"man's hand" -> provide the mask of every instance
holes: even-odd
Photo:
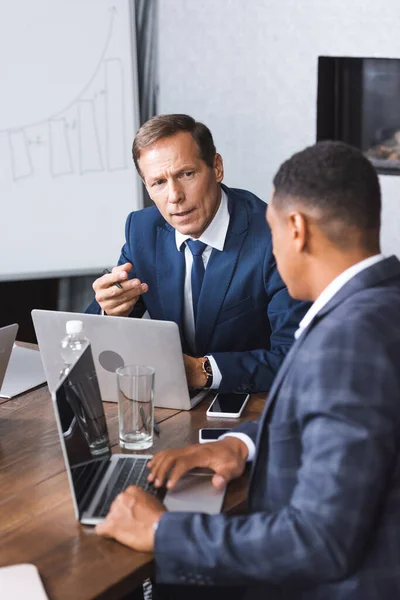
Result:
[[[155,487],[162,487],[168,475],[167,488],[173,488],[184,474],[192,469],[199,467],[211,469],[215,474],[212,479],[212,483],[216,488],[221,489],[231,480],[238,477],[244,472],[248,451],[246,444],[241,440],[235,437],[227,437],[220,441],[206,444],[194,444],[181,449],[168,449],[158,452],[147,465],[150,470],[148,480],[154,482]]]
[[[145,552],[152,552],[154,549],[154,527],[166,510],[165,506],[158,500],[146,492],[142,488],[135,486],[130,486],[122,493],[118,495],[112,504],[105,521],[96,526],[96,533],[101,536],[114,538],[121,543],[135,550]]]
[[[148,287],[146,283],[142,283],[139,279],[128,280],[128,274],[132,268],[132,263],[127,263],[113,268],[111,274],[106,274],[96,280],[93,284],[93,288],[97,302],[107,315],[118,316],[128,316],[132,310],[140,296],[142,294],[148,291]],[[122,290],[113,284],[118,281],[122,286]]]
[[[196,358],[183,354],[184,363],[186,374],[187,382],[189,387],[198,388],[203,388],[207,383],[208,379],[202,368],[203,358]]]

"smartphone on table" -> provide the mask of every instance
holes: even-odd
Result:
[[[219,437],[231,431],[231,428],[203,428],[199,430],[199,443],[203,443],[217,441]]]
[[[213,400],[206,412],[207,417],[232,418],[239,418],[241,415],[250,397],[250,394],[236,393],[218,393]]]

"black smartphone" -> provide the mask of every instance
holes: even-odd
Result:
[[[219,437],[232,430],[230,428],[203,428],[199,430],[199,443],[204,443],[208,442],[217,441]]]
[[[250,397],[250,394],[234,393],[218,393],[214,399],[206,412],[206,415],[211,417],[232,418],[236,418],[240,417]]]

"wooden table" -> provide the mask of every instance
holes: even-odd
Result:
[[[152,555],[133,551],[113,541],[99,538],[92,527],[81,526],[75,518],[50,395],[46,386],[9,401],[1,401],[0,408],[0,566],[26,562],[36,564],[50,600],[90,599],[117,600],[134,589],[152,574],[153,562]],[[189,412],[156,408],[156,419],[160,424],[160,438],[156,438],[151,453],[167,447],[180,447],[198,441],[198,430],[204,426],[226,427],[226,420],[207,419],[205,412],[209,404],[209,397]],[[245,506],[248,476],[244,476],[229,485],[223,510],[238,512]],[[119,452],[117,404],[104,403],[112,450]],[[233,421],[232,425],[247,419],[256,419],[262,410],[265,394],[253,396],[246,408],[243,418]]]

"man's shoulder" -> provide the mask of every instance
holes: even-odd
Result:
[[[253,193],[247,190],[236,188],[231,188],[224,185],[223,188],[227,195],[229,201],[235,203],[237,202],[245,205],[246,209],[249,214],[254,213],[265,215],[265,212],[267,204],[261,199]]]
[[[164,227],[166,224],[166,222],[159,211],[156,206],[150,206],[130,213],[127,218],[127,223],[129,227],[133,227],[136,229],[142,230],[157,229],[157,227]]]
[[[263,240],[263,246],[269,247],[271,236],[270,228],[266,220],[266,212],[267,204],[253,193],[247,190],[235,188],[222,187],[227,195],[229,211],[231,216],[235,215],[235,221],[239,220],[241,224],[246,223],[250,236],[256,236]]]
[[[355,324],[359,329],[359,333],[372,327],[379,333],[386,335],[396,329],[400,335],[400,276],[391,280],[382,282],[378,285],[364,288],[357,291],[354,295],[350,295],[341,305],[338,309],[336,316],[340,315],[341,319],[344,323],[353,323],[354,329],[354,315],[356,315]]]
[[[393,400],[400,392],[400,372],[398,366],[398,357],[400,353],[400,283],[391,282],[387,285],[357,291],[326,314],[316,318],[309,331],[302,334],[306,339],[300,338],[298,350],[294,355],[287,391],[296,388],[296,409],[305,414],[310,410],[315,411],[322,403],[325,411],[329,406],[337,408],[359,400],[363,407],[377,403],[381,406],[393,404]]]
[[[377,351],[386,347],[390,340],[396,340],[396,344],[400,353],[400,277],[377,285],[360,289],[351,294],[336,306],[318,321],[318,315],[316,326],[310,336],[310,343],[316,343],[320,342],[322,346],[330,348],[332,353],[336,347],[345,353],[350,353],[354,347],[363,351],[368,347],[368,354],[372,350]]]

